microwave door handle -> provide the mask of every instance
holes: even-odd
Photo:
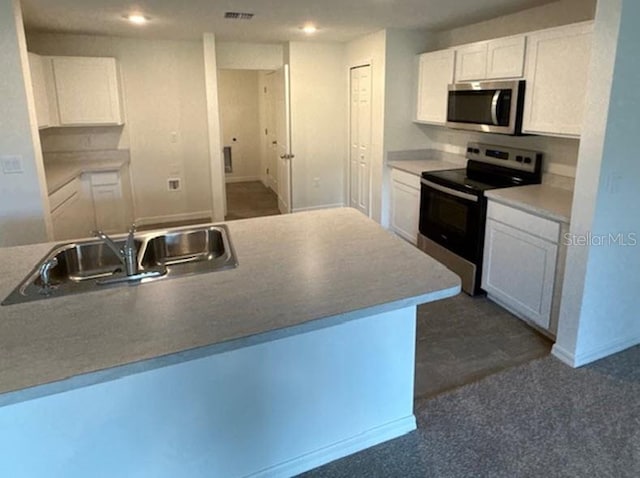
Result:
[[[498,106],[500,101],[501,93],[502,95],[502,90],[496,90],[493,96],[491,107],[491,116],[493,124],[494,125],[499,126],[498,115]]]

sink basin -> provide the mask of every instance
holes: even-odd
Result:
[[[141,261],[142,267],[155,266],[164,266],[212,261],[224,256],[227,249],[224,236],[224,231],[218,227],[210,227],[205,229],[192,229],[181,231],[166,232],[149,240]]]
[[[81,293],[134,283],[142,283],[194,274],[211,272],[237,267],[236,256],[230,241],[228,230],[225,225],[207,225],[202,226],[169,229],[136,234],[135,239],[137,253],[138,269],[141,274],[136,278],[127,277],[120,261],[111,249],[99,239],[94,239],[58,245],[44,258],[15,290],[1,304],[8,305],[36,300]],[[59,265],[52,268],[50,274],[52,287],[45,290],[39,272],[40,264],[55,257]],[[124,245],[125,237],[114,237],[114,241],[119,248]]]

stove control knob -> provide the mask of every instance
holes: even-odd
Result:
[[[480,154],[480,150],[476,148],[472,151],[476,154]]]
[[[516,156],[516,161],[519,162],[523,162],[523,157],[521,155],[517,155],[519,156]]]
[[[531,157],[525,157],[524,159],[524,163],[526,164],[530,164],[532,161]]]

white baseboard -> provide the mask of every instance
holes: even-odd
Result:
[[[556,343],[553,346],[551,351],[552,355],[568,366],[575,368],[575,359],[573,355],[565,349],[561,347]]]
[[[228,183],[249,182],[257,181],[261,181],[261,177],[259,176],[231,176],[229,177],[225,177],[225,182]]]
[[[399,437],[416,429],[416,418],[412,415],[378,427],[337,443],[301,456],[250,475],[251,478],[264,478],[291,477],[338,459],[384,442]]]
[[[152,216],[142,217],[135,220],[136,225],[140,226],[144,226],[152,224],[159,224],[171,222],[177,222],[204,219],[211,221],[212,215],[212,211],[208,210],[209,211],[200,211],[189,213],[184,213],[160,216]]]
[[[345,207],[343,203],[337,203],[335,204],[330,204],[315,206],[299,208],[294,208],[293,207],[292,212],[299,212],[326,209]]]
[[[590,351],[583,352],[578,354],[573,354],[555,344],[552,349],[552,354],[563,362],[575,368],[581,367],[588,364],[640,344],[640,335],[628,338],[617,340],[596,348]]]

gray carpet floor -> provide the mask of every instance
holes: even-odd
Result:
[[[245,219],[255,217],[274,215],[280,214],[278,207],[277,196],[272,190],[266,187],[259,181],[251,181],[253,182],[229,183],[226,184],[227,202],[227,213],[225,220]]]
[[[509,369],[435,398],[418,401],[416,407],[418,430],[399,438],[329,464],[303,475],[309,477],[404,477],[640,477],[640,346],[621,353],[580,369],[572,369],[551,356]]]

